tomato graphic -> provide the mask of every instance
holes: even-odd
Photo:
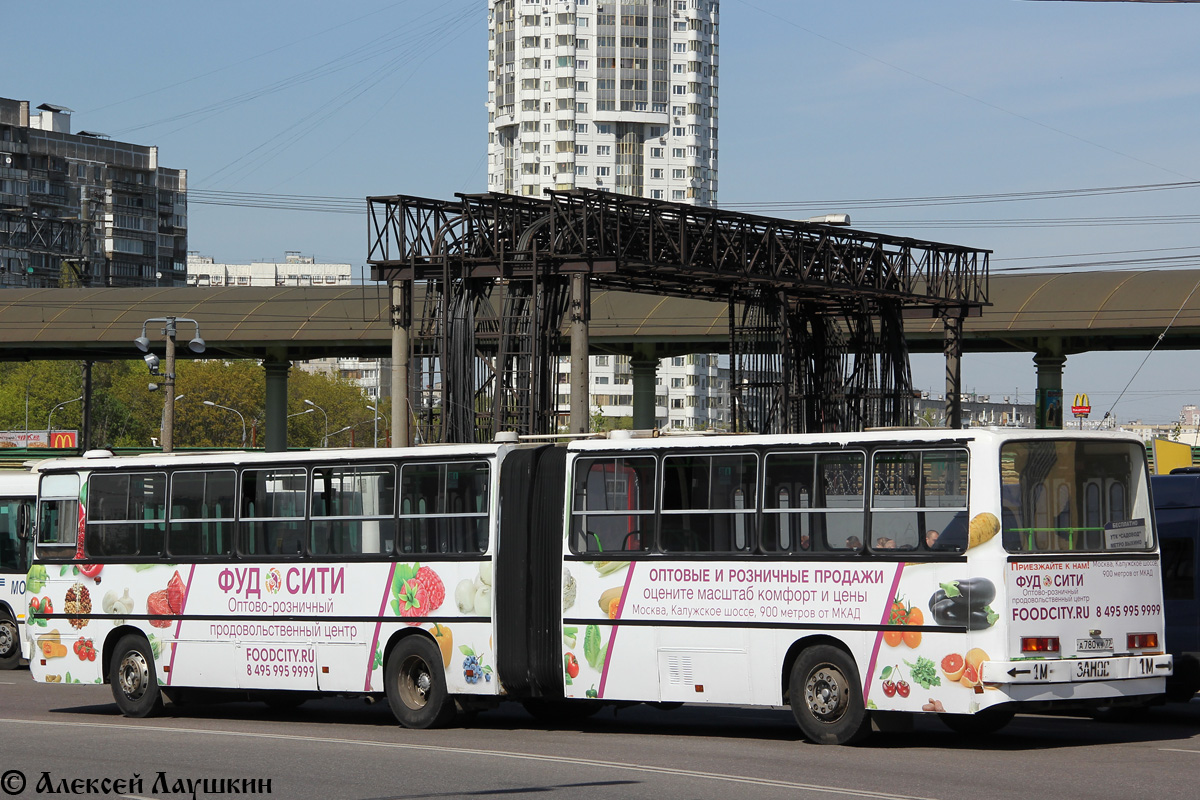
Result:
[[[569,652],[564,655],[566,673],[571,678],[578,677],[580,666],[576,656],[573,653]]]

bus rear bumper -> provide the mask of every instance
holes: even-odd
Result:
[[[1002,690],[1012,701],[1065,701],[1110,698],[1125,696],[1163,694],[1167,679],[1173,668],[1172,655],[1117,656],[1104,658],[1031,660],[1002,662],[983,662],[981,671],[984,684]]]
[[[981,663],[981,680],[987,684],[1024,684],[1100,682],[1149,678],[1164,678],[1172,673],[1173,660],[1170,654],[1119,656],[1093,658],[1043,659],[1016,661],[993,661]]]

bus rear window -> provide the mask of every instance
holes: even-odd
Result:
[[[1066,439],[1010,442],[1001,449],[1001,490],[1003,543],[1008,552],[1035,553],[1071,552],[1144,551],[1152,548],[1151,515],[1145,481],[1144,450],[1135,443]]]

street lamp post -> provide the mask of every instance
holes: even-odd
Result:
[[[81,396],[73,399],[61,402],[52,407],[48,415],[47,426],[47,447],[52,446],[53,430],[51,426],[51,422],[53,414],[57,409],[71,403],[80,401],[84,398]]]
[[[328,447],[329,430],[328,429],[328,418],[327,414],[323,408],[319,406],[309,399],[304,399],[304,404],[308,405],[322,413],[324,418],[324,433],[322,447]]]
[[[197,333],[188,343],[188,348],[194,353],[204,353],[205,343],[200,336],[198,322],[192,319],[169,316],[160,318],[150,318],[143,323],[142,334],[133,341],[142,353],[152,375],[158,375],[159,358],[149,352],[150,342],[146,334],[146,327],[152,322],[163,322],[162,334],[165,338],[164,379],[162,386],[165,390],[162,435],[162,452],[168,453],[173,451],[173,440],[175,388],[175,347],[177,331],[177,323],[182,322],[194,324]],[[151,384],[151,390],[158,388],[156,384]]]
[[[166,405],[165,402],[161,420],[160,421],[160,442],[162,438],[166,423]],[[184,394],[179,394],[174,396],[172,405],[180,400],[184,397]]]
[[[242,430],[241,447],[244,449],[246,445],[247,430],[245,418],[241,413],[234,408],[218,404],[212,401],[206,400],[202,404],[212,407],[230,411],[236,414],[239,418],[241,422]]]

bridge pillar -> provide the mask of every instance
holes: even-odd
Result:
[[[588,355],[589,351],[588,322],[590,301],[587,275],[580,273],[571,276],[571,300],[568,314],[570,322],[570,404],[569,433],[590,433],[589,394],[589,368]]]
[[[291,365],[287,358],[286,348],[272,348],[263,363],[266,375],[265,386],[266,391],[265,402],[266,434],[265,449],[270,452],[286,451],[287,445],[287,376]]]
[[[1062,374],[1066,359],[1063,351],[1061,339],[1055,338],[1039,339],[1037,352],[1033,359],[1037,369],[1036,410],[1036,429],[1061,429],[1063,425],[1063,403]]]
[[[632,397],[633,413],[632,425],[635,430],[646,430],[655,428],[656,424],[655,402],[656,374],[658,363],[653,347],[637,346],[630,360],[633,391]]]

